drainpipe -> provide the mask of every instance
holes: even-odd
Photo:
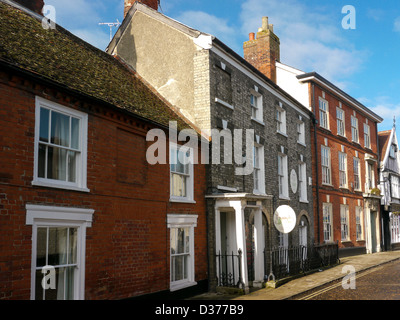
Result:
[[[318,155],[317,134],[317,126],[318,120],[316,119],[315,110],[315,90],[313,82],[312,85],[312,108],[313,114],[312,121],[314,128],[314,138],[315,158],[315,162],[316,182],[316,186],[317,218],[317,239],[319,245],[320,243],[320,210],[319,189],[319,183],[318,162]]]

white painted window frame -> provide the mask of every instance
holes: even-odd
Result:
[[[193,148],[187,147],[189,146],[184,146],[184,147],[189,149],[190,151],[190,155],[189,170],[186,181],[186,187],[187,195],[184,197],[180,197],[172,194],[173,190],[172,183],[172,175],[176,173],[171,172],[171,165],[170,168],[170,202],[196,203],[194,199],[194,165],[193,167],[194,153]],[[183,146],[181,145],[170,142],[169,147],[170,161],[170,165],[172,160],[171,156],[172,154],[172,150],[177,150],[178,145],[180,149]]]
[[[254,183],[253,193],[258,194],[265,194],[265,176],[264,155],[264,146],[255,143],[254,148],[254,166],[253,177],[254,181],[257,178],[259,187],[257,188],[256,189],[255,181]],[[256,156],[258,159],[258,167],[256,167]]]
[[[170,281],[170,292],[175,291],[196,285],[197,283],[195,280],[195,248],[194,244],[195,240],[194,235],[194,228],[197,227],[197,223],[198,215],[190,214],[167,214],[167,226],[169,229],[176,228],[189,228],[189,257],[188,261],[187,272],[188,278],[183,280],[175,281],[174,282]],[[172,273],[172,263],[170,246],[171,242],[171,235],[170,237],[169,246],[168,244],[170,259],[170,280]]]
[[[364,147],[368,148],[369,150],[371,147],[371,143],[370,126],[366,123],[363,124],[364,128]]]
[[[327,242],[332,242],[333,240],[333,216],[332,203],[323,203],[323,231],[324,241]],[[328,216],[329,224],[326,223],[326,216]]]
[[[276,118],[275,116],[277,123],[277,132],[283,135],[287,136],[287,126],[286,115],[286,111],[283,107],[282,103],[280,102],[279,101],[279,106],[276,107]]]
[[[322,180],[322,184],[327,185],[332,185],[331,163],[331,152],[330,148],[325,146],[321,146],[321,166],[322,174],[321,178]],[[325,175],[329,181],[324,181],[324,170],[326,171]],[[327,157],[323,155],[324,151],[323,151],[324,149],[327,154]],[[326,162],[322,160],[326,158],[328,163],[324,163]]]
[[[278,153],[278,182],[279,198],[284,199],[289,199],[289,193],[288,172],[288,156],[282,153]],[[280,169],[279,164],[281,164],[281,168]],[[279,162],[279,158],[281,159]]]
[[[360,158],[356,157],[353,157],[353,164],[354,182],[354,190],[359,191],[361,191],[362,190],[361,185],[361,163]],[[356,170],[354,164],[355,166],[355,160],[357,163],[357,172]],[[356,187],[356,182],[357,180],[358,187]]]
[[[347,154],[339,151],[338,155],[339,163],[339,187],[342,188],[348,188],[347,168]]]
[[[354,116],[351,116],[351,123],[352,141],[359,143],[359,133],[358,122],[358,118]]]
[[[319,111],[320,127],[324,128],[328,130],[330,129],[329,120],[329,106],[328,101],[324,99],[321,97],[319,97]],[[322,107],[323,105],[323,109]]]
[[[34,150],[34,173],[32,185],[64,189],[87,192],[91,191],[87,187],[87,156],[88,122],[88,115],[84,113],[67,107],[37,96],[36,95],[35,104],[35,127]],[[76,171],[76,182],[71,182],[42,178],[38,177],[39,148],[40,124],[40,111],[41,107],[52,110],[70,116],[80,119],[80,138],[79,136],[80,153],[76,156],[78,157]]]
[[[298,200],[301,202],[308,202],[307,189],[307,179],[306,177],[307,173],[306,164],[305,162],[301,162],[299,165],[299,185],[300,189],[299,194],[300,199]]]
[[[350,234],[349,215],[349,206],[344,204],[340,204],[340,212],[341,232],[341,241],[344,242],[349,241],[350,239]]]
[[[343,109],[337,107],[337,134],[341,136],[346,137],[345,122],[345,113]],[[340,117],[339,115],[340,113]]]
[[[85,263],[86,241],[86,228],[91,227],[94,211],[93,209],[76,208],[68,207],[48,206],[28,204],[26,206],[26,225],[32,225],[32,246],[31,269],[31,300],[35,299],[36,265],[37,235],[37,229],[40,227],[66,227],[77,228],[78,232],[77,245],[77,270],[74,279],[74,300],[84,300],[85,288]]]

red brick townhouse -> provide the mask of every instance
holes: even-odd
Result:
[[[59,26],[46,29],[42,26],[41,16],[10,1],[0,0],[0,286],[0,299],[121,299],[135,297],[182,297],[191,292],[207,290],[207,263],[205,201],[205,170],[203,165],[189,164],[184,165],[150,164],[146,158],[146,153],[154,142],[146,138],[150,129],[160,129],[166,136],[166,154],[170,149],[176,156],[181,150],[176,144],[168,143],[169,121],[177,121],[178,129],[191,128],[190,123],[182,117],[122,62],[84,42]]]
[[[264,17],[261,31],[249,34],[249,40],[244,43],[244,55],[246,60],[313,112],[314,120],[310,130],[312,149],[312,178],[314,205],[314,234],[316,243],[339,242],[339,256],[369,252],[381,251],[380,201],[377,172],[379,155],[377,136],[377,126],[383,119],[358,101],[316,72],[307,73],[280,62],[280,41],[274,32],[273,26],[268,24],[268,17]]]
[[[377,129],[378,125],[383,119],[358,101],[316,72],[307,73],[276,61],[276,70],[277,84],[286,90],[294,96],[314,113],[314,124],[311,128],[313,170],[313,186],[314,204],[315,228],[316,243],[338,242],[340,256],[381,251],[381,232],[380,197],[378,188],[378,163],[379,157]]]

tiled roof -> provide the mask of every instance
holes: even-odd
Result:
[[[152,121],[164,126],[168,126],[169,121],[178,121],[178,129],[190,127],[188,121],[184,120],[172,106],[156,93],[149,85],[144,82],[131,70],[122,63],[110,55],[94,47],[80,39],[58,25],[53,29],[46,30],[42,26],[41,21],[29,14],[4,3],[0,1],[0,62],[16,67],[74,91],[126,110],[138,116]]]
[[[386,154],[387,149],[390,138],[390,137],[392,130],[387,130],[385,131],[378,132],[378,136],[379,150],[380,148],[379,153],[382,159],[383,159]]]

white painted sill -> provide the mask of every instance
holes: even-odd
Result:
[[[33,186],[37,186],[48,187],[52,188],[68,190],[84,192],[90,192],[90,189],[83,187],[76,186],[65,184],[61,184],[50,182],[38,180],[33,180],[32,183]]]

